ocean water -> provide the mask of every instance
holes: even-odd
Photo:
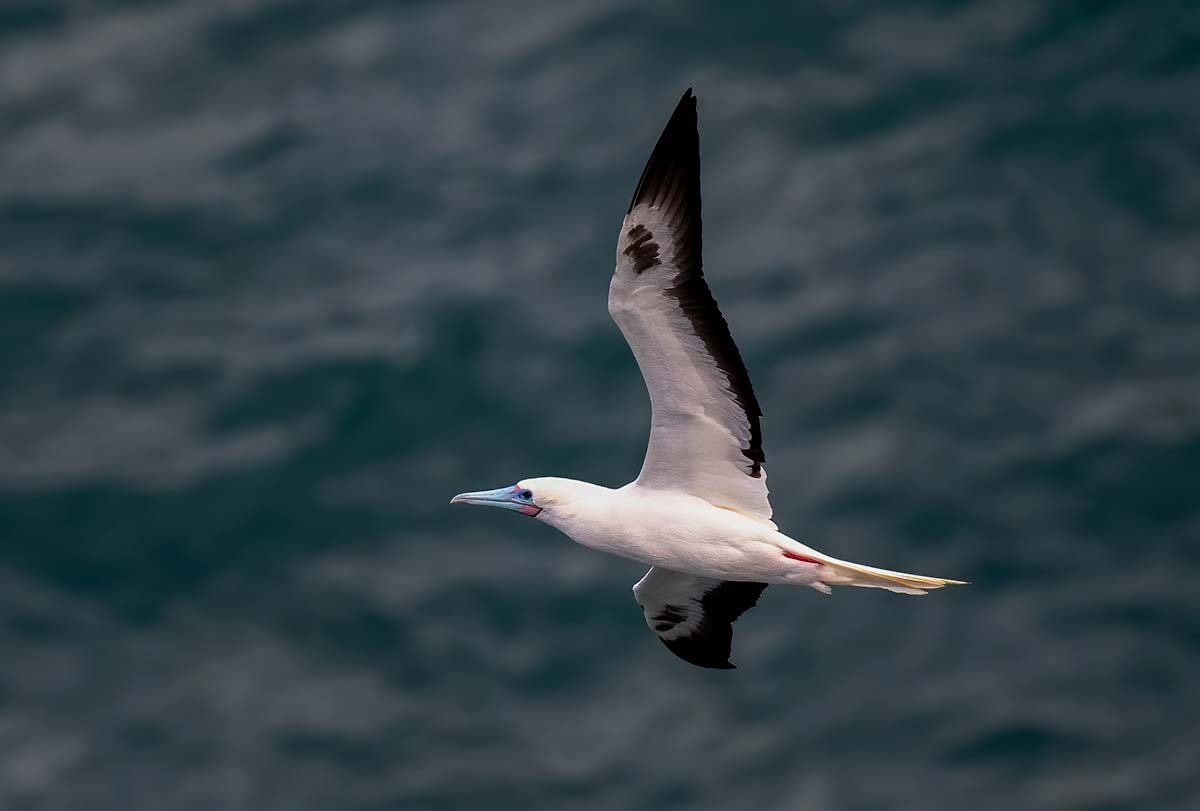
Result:
[[[6,0],[0,7],[0,802],[3,811],[279,809],[1197,809],[1200,802],[1200,12],[1194,3],[992,2],[586,3]],[[643,162],[680,93],[691,85],[700,99],[707,271],[765,407],[765,447],[777,522],[792,535],[843,559],[973,581],[918,600],[869,590],[772,589],[738,625],[734,672],[698,671],[673,658],[647,630],[629,591],[642,567],[581,549],[536,521],[446,505],[453,493],[557,474],[618,486],[637,474],[649,411],[636,365],[604,309],[617,229]]]

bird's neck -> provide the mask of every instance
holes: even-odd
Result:
[[[539,519],[549,524],[583,545],[592,546],[591,541],[595,528],[610,522],[615,511],[619,509],[618,503],[620,491],[586,482],[563,479],[564,489],[558,493],[554,504],[539,515]]]

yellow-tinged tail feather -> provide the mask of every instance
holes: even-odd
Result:
[[[925,594],[930,590],[941,588],[948,585],[966,585],[965,581],[911,574],[881,569],[834,559],[823,555],[818,555],[823,565],[819,577],[820,581],[828,585],[865,587],[886,589],[897,593],[919,595]]]

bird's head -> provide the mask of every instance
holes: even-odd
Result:
[[[589,491],[603,489],[585,483],[551,477],[523,479],[515,484],[497,489],[462,493],[453,497],[450,503],[496,507],[519,512],[524,515],[535,517],[547,510],[552,512],[557,508],[566,513],[572,512],[571,506],[579,499],[586,496]]]
[[[534,480],[523,480],[513,485],[496,489],[461,493],[451,499],[451,504],[463,504],[496,507],[519,512],[524,515],[535,517],[543,511],[544,503],[532,486],[538,482]]]

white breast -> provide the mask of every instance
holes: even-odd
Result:
[[[547,511],[542,518],[582,545],[649,565],[734,579],[746,579],[761,568],[763,555],[778,556],[780,534],[760,521],[727,509],[716,507],[702,499],[682,493],[644,488],[634,483],[618,490],[609,490],[573,507],[571,511]]]

